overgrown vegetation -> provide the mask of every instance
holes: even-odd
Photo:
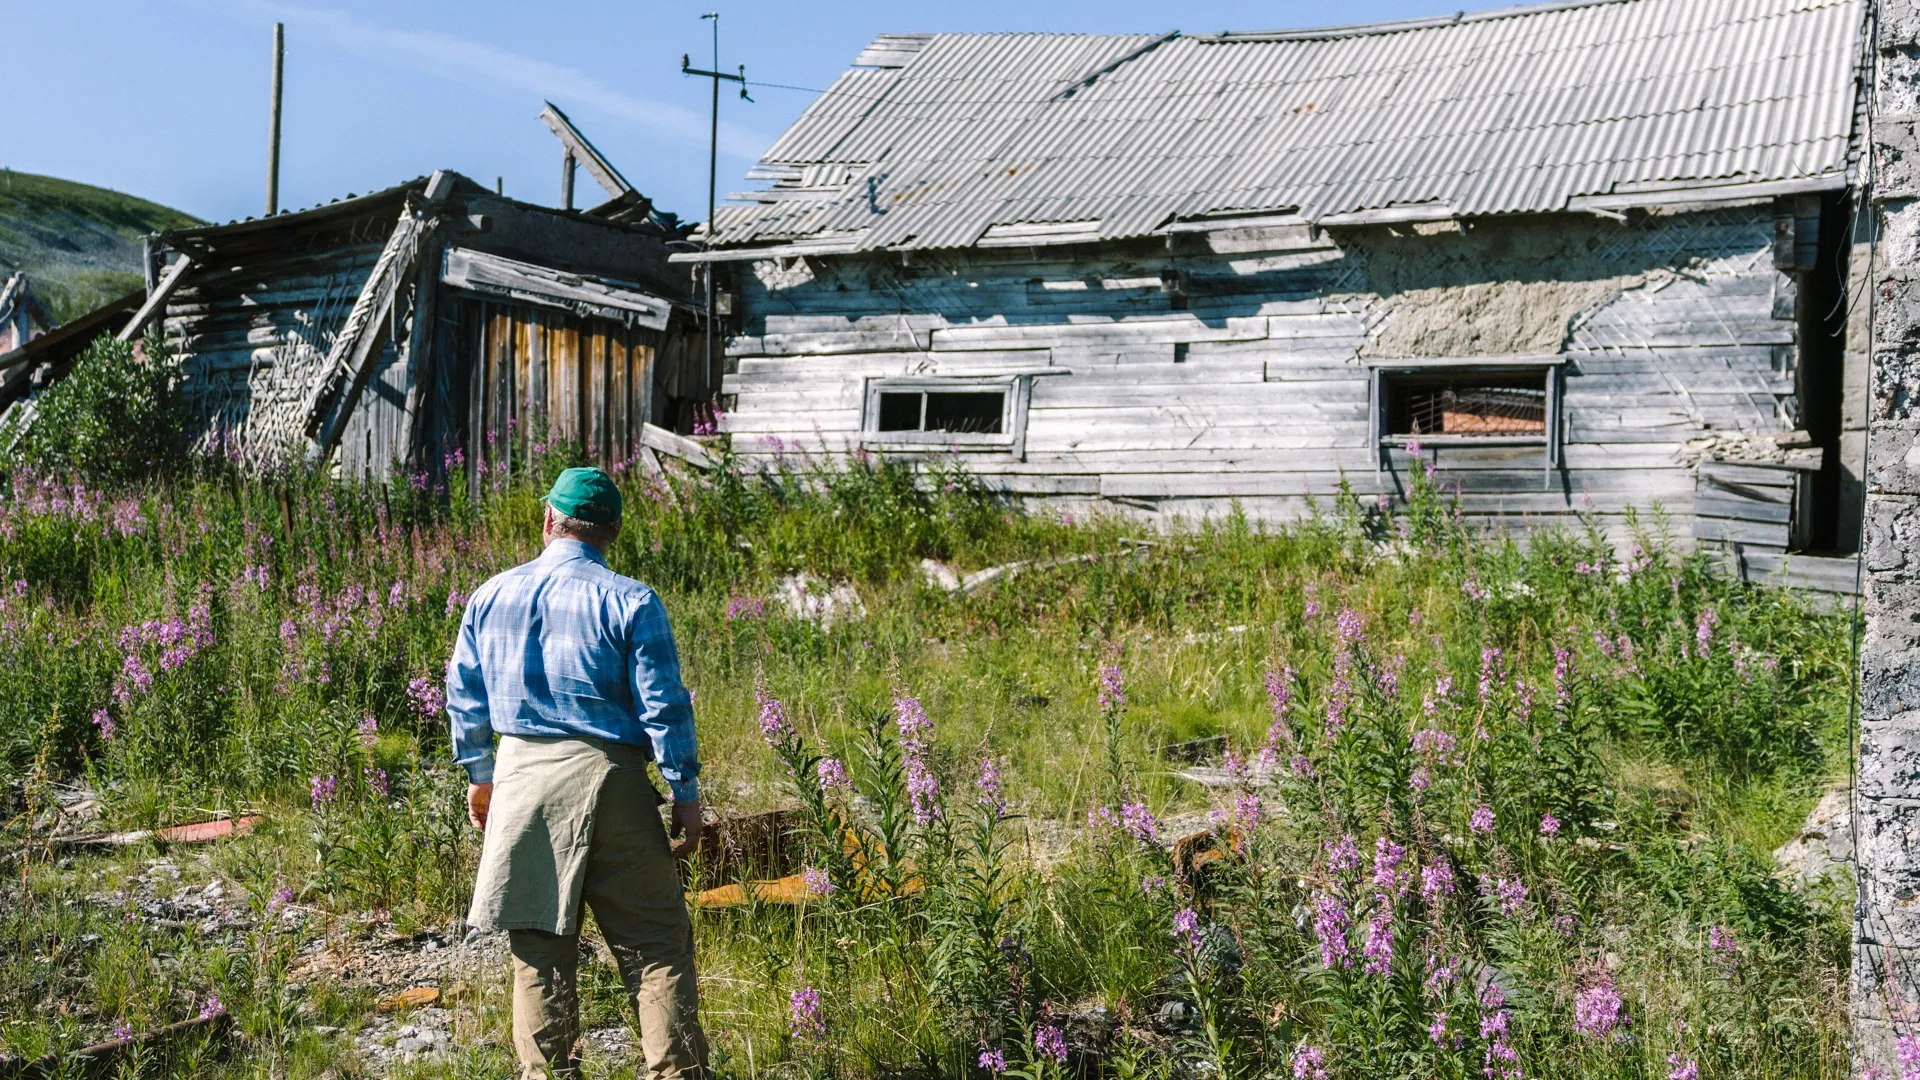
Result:
[[[629,520],[610,561],[667,597],[701,718],[706,796],[718,812],[799,806],[813,903],[701,911],[697,921],[709,1028],[723,1075],[1180,1076],[1796,1077],[1845,1075],[1846,887],[1797,891],[1773,879],[1770,858],[1844,759],[1846,624],[1783,593],[1755,592],[1673,552],[1650,526],[1623,560],[1597,530],[1513,539],[1473,532],[1424,479],[1407,505],[1383,509],[1342,496],[1283,531],[1231,519],[1151,535],[1119,518],[1067,519],[1003,507],[963,473],[866,461],[665,483],[627,475]],[[205,461],[163,480],[99,489],[17,472],[0,504],[0,750],[16,788],[7,851],[16,872],[0,916],[0,1045],[27,1054],[192,1015],[215,996],[235,1015],[245,1051],[213,1066],[234,1075],[354,1073],[342,1035],[371,1002],[288,970],[303,941],[370,910],[404,932],[458,919],[477,853],[446,748],[438,682],[464,596],[489,575],[536,553],[539,492],[569,455],[551,454],[471,500],[458,462],[449,497],[418,479],[362,490],[299,471],[249,479]],[[268,826],[222,847],[207,870],[250,897],[262,918],[226,947],[128,919],[110,900],[141,864],[92,856],[60,862],[43,843],[54,780],[79,778],[101,797],[111,825],[140,826],[264,808]],[[497,973],[462,992],[480,1019],[463,1054],[408,1075],[498,1074],[509,1061]],[[847,580],[863,602],[824,627],[775,599],[803,571],[817,591]],[[923,558],[967,572],[1024,559],[1024,570],[964,594],[929,585]],[[589,1022],[618,1023],[617,986],[600,962],[587,970]],[[302,930],[267,916],[290,903],[325,915]],[[1165,747],[1198,741],[1215,768],[1198,772]]]
[[[183,449],[180,433],[185,430],[185,410],[178,389],[178,359],[161,339],[152,336],[140,347],[102,335],[78,357],[68,375],[47,387],[31,401],[31,411],[15,410],[0,433],[0,444],[16,467],[43,474],[80,475],[115,486],[175,465]]]

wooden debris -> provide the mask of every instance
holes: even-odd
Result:
[[[240,817],[188,823],[149,830],[135,830],[75,837],[61,841],[64,845],[78,846],[120,847],[133,845],[149,840],[169,844],[198,844],[245,834],[253,829],[261,819],[258,814]]]
[[[119,1064],[137,1048],[144,1048],[148,1062],[166,1059],[173,1044],[190,1035],[204,1033],[214,1038],[224,1037],[232,1031],[231,1017],[223,1010],[212,1015],[192,1018],[149,1031],[60,1054],[51,1054],[31,1060],[0,1057],[0,1080],[28,1080],[109,1077],[119,1075]]]
[[[400,1012],[437,1005],[441,999],[441,992],[437,987],[421,986],[405,990],[381,1002],[377,1007],[380,1012]]]

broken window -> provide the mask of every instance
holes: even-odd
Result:
[[[878,431],[883,432],[940,432],[970,434],[1001,434],[1004,426],[1006,389],[957,391],[909,390],[885,389],[879,393]]]
[[[1548,375],[1544,368],[1521,371],[1482,373],[1406,371],[1380,373],[1381,434],[1385,436],[1546,437],[1549,408]]]
[[[941,452],[1012,452],[1017,456],[1024,453],[1024,431],[1032,379],[1026,374],[985,376],[902,376],[868,379],[862,428],[864,443],[887,450]]]

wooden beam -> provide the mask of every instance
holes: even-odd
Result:
[[[396,294],[415,264],[432,222],[411,204],[404,210],[303,401],[301,409],[302,433],[313,442],[317,457],[323,458],[330,453],[355,405],[386,336]]]
[[[132,340],[155,316],[163,311],[168,300],[181,284],[193,264],[192,260],[187,254],[181,254],[163,273],[145,301],[125,326],[116,336],[117,340],[124,342]]]
[[[550,102],[544,102],[545,107],[539,117],[561,141],[569,157],[587,170],[589,174],[607,193],[609,197],[616,198],[632,190],[632,186],[621,175],[564,114]],[[570,190],[571,182],[569,178],[565,183]]]
[[[448,249],[442,281],[449,286],[498,298],[562,309],[579,316],[608,319],[657,331],[665,330],[672,304],[636,283],[595,275],[575,274],[467,248],[453,247]]]
[[[699,467],[709,467],[715,464],[715,460],[702,444],[647,422],[642,428],[642,441],[644,446],[658,452],[663,453]]]

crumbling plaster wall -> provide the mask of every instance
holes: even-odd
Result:
[[[1895,1056],[1896,1037],[1920,1034],[1920,980],[1913,964],[1920,941],[1920,549],[1920,318],[1920,186],[1920,2],[1887,0],[1879,8],[1870,163],[1878,248],[1872,268],[1873,343],[1867,405],[1864,630],[1861,643],[1859,764],[1856,803],[1858,878],[1852,992],[1856,1069],[1901,1075]]]

